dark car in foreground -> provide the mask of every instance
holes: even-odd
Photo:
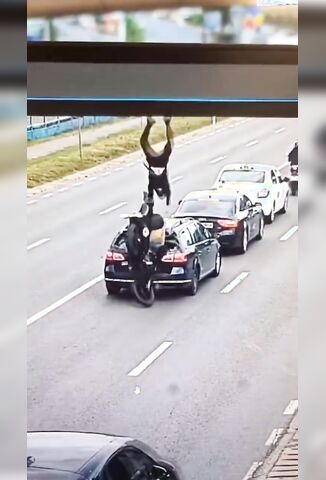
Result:
[[[221,246],[236,250],[240,253],[246,253],[249,242],[254,239],[262,239],[264,231],[264,217],[261,204],[255,203],[254,205],[247,195],[235,192],[231,192],[221,189],[208,190],[191,192],[181,201],[177,210],[174,215],[175,218],[180,218],[189,217],[195,218],[219,240]]]
[[[139,441],[124,437],[101,434],[72,432],[30,432],[27,436],[27,480],[182,480],[174,466],[160,458],[151,448]]]
[[[220,244],[213,234],[198,221],[190,218],[180,219],[165,219],[165,241],[158,258],[156,272],[153,279],[154,284],[161,287],[181,288],[190,295],[196,295],[200,281],[207,276],[218,276],[221,268]],[[132,274],[129,268],[126,240],[127,229],[125,227],[114,239],[106,255],[105,268],[105,280],[108,294],[116,294],[133,282]]]

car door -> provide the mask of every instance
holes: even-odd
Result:
[[[198,228],[200,237],[203,239],[205,248],[205,256],[207,259],[207,271],[210,272],[214,269],[216,262],[217,247],[217,243],[216,240],[211,232],[200,223],[198,221]]]
[[[272,170],[272,175],[273,189],[275,189],[275,201],[276,209],[275,207],[276,212],[280,210],[283,206],[284,200],[282,193],[283,187],[282,183],[278,177],[277,173],[275,169]]]
[[[252,204],[250,200],[246,195],[242,195],[240,198],[240,216],[244,224],[247,228],[248,232],[248,240],[250,241],[254,236],[254,217],[253,213]]]
[[[205,276],[207,274],[209,267],[208,256],[209,252],[207,249],[208,245],[206,245],[206,237],[202,236],[198,228],[199,222],[194,221],[187,226],[188,231],[189,231],[193,241],[193,245],[195,249],[200,265],[201,271],[201,276]]]
[[[277,169],[275,169],[275,172],[278,180],[280,191],[280,200],[279,209],[283,208],[285,202],[286,196],[287,195],[289,191],[289,187],[287,181],[284,181],[281,172]]]
[[[275,171],[273,168],[270,172],[270,174],[272,185],[271,193],[273,202],[274,205],[275,203],[275,210],[277,211],[280,200],[279,199],[280,194],[279,185]]]

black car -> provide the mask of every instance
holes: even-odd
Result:
[[[174,466],[163,460],[152,450],[143,443],[129,438],[102,434],[71,432],[30,432],[27,436],[27,480],[181,480]]]
[[[179,207],[174,215],[175,218],[192,217],[198,219],[206,229],[210,230],[213,235],[218,238],[221,246],[236,250],[243,254],[247,251],[248,243],[254,239],[262,239],[264,231],[264,217],[261,204],[253,204],[247,195],[235,192],[224,191],[220,189],[218,190],[210,190],[191,192],[179,203]]]
[[[220,244],[210,231],[195,219],[174,219],[165,219],[165,242],[157,261],[157,268],[153,280],[154,284],[161,287],[168,287],[181,288],[189,294],[196,295],[199,281],[208,276],[218,276],[221,268]],[[128,262],[128,256],[126,244],[126,234],[127,230],[125,227],[114,239],[107,253],[105,264],[105,280],[108,294],[118,294],[122,288],[130,285],[133,281]]]

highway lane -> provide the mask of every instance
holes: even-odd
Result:
[[[279,241],[297,222],[297,200],[291,198],[289,214],[278,217],[273,225],[266,228],[266,236],[262,242],[253,242],[245,256],[229,256],[225,258],[221,276],[202,285],[196,298],[191,298],[170,294],[162,296],[150,311],[139,307],[126,295],[115,299],[107,299],[102,283],[94,287],[29,328],[29,429],[55,428],[97,430],[133,435],[143,439],[182,464],[189,480],[222,478],[226,480],[241,480],[253,461],[260,460],[268,448],[263,445],[273,428],[284,426],[287,419],[281,414],[289,401],[297,397],[295,339],[297,280],[297,240],[295,235],[285,242]],[[128,377],[128,373],[164,341],[170,341],[174,344],[137,378]],[[223,295],[219,292],[240,273],[246,271],[250,274],[231,294]]]
[[[29,227],[28,246],[40,245],[31,249],[28,253],[29,281],[29,294],[28,316],[35,314],[94,278],[101,272],[103,265],[103,257],[113,235],[123,224],[119,214],[138,209],[141,198],[141,189],[146,187],[146,174],[143,166],[137,162],[132,166],[121,170],[104,177],[100,175],[93,181],[85,181],[84,184],[74,183],[70,190],[57,193],[50,198],[42,199],[28,207],[28,221]],[[212,183],[220,167],[231,161],[258,161],[279,164],[284,162],[284,155],[295,136],[296,123],[292,120],[268,119],[262,120],[254,119],[246,123],[234,122],[238,125],[175,150],[171,163],[170,177],[174,179],[172,205],[168,208],[161,203],[159,209],[163,213],[173,212],[179,199],[189,191],[195,188],[205,188]],[[102,216],[98,214],[126,203],[128,204]],[[274,133],[281,128],[286,128],[280,133]],[[247,148],[254,141],[260,142]]]
[[[116,298],[107,298],[102,282],[95,285],[29,327],[29,342],[28,369],[29,373],[28,406],[30,429],[70,429],[95,430],[132,435],[147,441],[164,454],[179,461],[183,465],[187,480],[208,479],[241,480],[254,461],[259,461],[267,450],[265,443],[273,429],[283,427],[288,420],[282,413],[287,404],[297,396],[296,361],[297,233],[292,228],[297,225],[297,199],[291,197],[288,215],[278,216],[274,224],[267,227],[263,241],[252,243],[245,256],[225,256],[221,277],[205,281],[194,299],[171,293],[161,295],[151,310],[143,309],[126,294]],[[113,232],[120,221],[117,210],[111,214],[109,227],[100,223],[99,207],[105,208],[103,199],[92,208],[93,196],[81,203],[82,189],[69,193],[78,196],[79,209],[71,206],[71,230],[66,219],[69,201],[54,197],[34,206],[34,226],[42,218],[44,238],[55,210],[62,203],[53,234],[57,236],[29,252],[35,274],[42,269],[55,272],[56,262],[60,270],[65,263],[75,270],[77,255],[89,255],[89,270],[82,268],[73,274],[77,286],[97,275],[102,266],[101,252],[107,241],[96,237]],[[259,139],[259,143],[243,150],[235,148],[236,129],[231,129],[225,142],[217,140],[210,145],[212,150],[204,155],[203,142],[197,142],[179,150],[194,164],[191,176],[183,163],[175,161],[171,177],[183,176],[174,186],[174,203],[190,189],[204,187],[213,181],[220,164],[211,164],[212,155],[225,155],[228,144],[232,152],[224,162],[242,159],[256,161],[283,163],[284,155],[295,134],[295,121],[268,120],[269,125],[262,127],[263,120],[253,120],[253,125],[242,143]],[[164,343],[172,342],[168,349],[137,377],[127,376]],[[135,181],[130,169],[116,174],[129,176],[129,183],[123,192],[119,184],[110,194],[123,194],[131,204]],[[230,294],[221,294],[222,290],[245,271],[249,274]],[[95,181],[84,186],[98,198],[109,187],[105,180],[101,191]],[[56,280],[58,286],[67,294],[71,285],[62,273]],[[47,289],[40,285],[40,303],[47,307]],[[274,130],[286,125],[287,130],[278,134]],[[90,256],[91,247],[96,250],[96,255]],[[292,230],[294,235],[285,235]],[[67,250],[66,255],[57,255]]]

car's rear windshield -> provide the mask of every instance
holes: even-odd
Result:
[[[114,248],[119,250],[126,251],[127,251],[126,240],[126,232],[122,232],[121,234],[120,232],[114,240],[113,243]]]
[[[265,179],[265,172],[258,171],[252,170],[226,170],[221,174],[220,181],[225,182],[247,182],[260,183],[264,183]]]
[[[206,217],[229,217],[234,215],[236,206],[236,199],[231,198],[219,199],[193,199],[185,200],[181,205],[177,213],[177,215],[201,216]]]

